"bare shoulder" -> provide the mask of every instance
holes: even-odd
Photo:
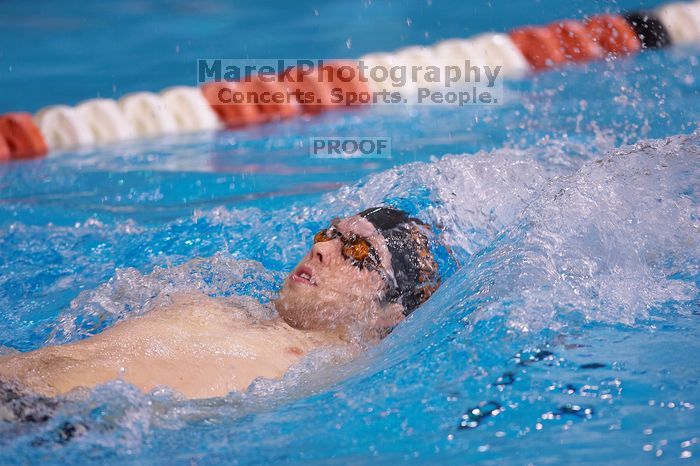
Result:
[[[275,346],[280,339],[284,340],[305,338],[304,333],[291,328],[274,315],[261,319],[261,312],[250,312],[251,303],[246,303],[245,298],[230,299],[210,297],[200,293],[180,293],[170,297],[168,301],[161,303],[144,315],[125,320],[103,333],[107,336],[130,339],[169,340],[187,339],[191,342],[199,341],[204,342],[209,346],[215,346],[221,342],[254,345],[267,345]]]
[[[197,318],[218,317],[226,317],[236,319],[246,318],[245,313],[241,306],[236,306],[232,300],[228,299],[210,297],[201,293],[187,292],[172,294],[169,300],[158,305],[145,316],[156,316],[166,318],[176,316],[185,316]]]
[[[244,308],[233,301],[220,298],[213,298],[200,293],[193,293],[189,292],[172,295],[169,299],[159,303],[152,309],[143,315],[127,318],[104,333],[142,331],[154,332],[155,336],[162,331],[166,332],[178,328],[196,333],[198,330],[211,329],[223,326],[238,326],[239,323],[249,321],[248,316]]]

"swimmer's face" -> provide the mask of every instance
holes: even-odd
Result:
[[[286,279],[275,306],[281,317],[292,327],[311,330],[332,330],[345,331],[355,329],[362,332],[368,330],[381,331],[398,323],[403,317],[401,304],[381,302],[387,290],[386,280],[393,276],[390,254],[384,239],[370,222],[358,215],[332,222],[338,233],[347,238],[355,236],[367,240],[378,260],[378,268],[371,264],[361,267],[354,265],[352,260],[343,254],[343,242],[340,237],[314,243],[309,252],[300,262]]]

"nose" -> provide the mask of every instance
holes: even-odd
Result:
[[[340,241],[337,239],[334,240],[315,243],[310,250],[311,260],[321,265],[326,266],[339,255],[339,245]]]

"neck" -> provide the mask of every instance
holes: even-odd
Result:
[[[285,320],[280,317],[276,318],[276,324],[281,326],[291,332],[302,335],[309,339],[316,347],[329,346],[344,346],[353,345],[352,339],[346,329],[302,329],[291,326]]]
[[[342,344],[355,347],[359,349],[365,349],[371,346],[378,344],[388,333],[384,327],[373,325],[365,325],[359,324],[355,326],[338,328],[328,333],[332,334],[335,339],[342,342]]]

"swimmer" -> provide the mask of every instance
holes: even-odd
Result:
[[[281,378],[289,368],[312,350],[328,347],[342,347],[356,355],[364,343],[380,340],[434,292],[440,283],[437,265],[429,248],[428,227],[400,210],[379,206],[344,219],[337,219],[315,235],[311,249],[285,280],[278,298],[273,303],[278,315],[270,320],[239,317],[246,311],[230,301],[192,294],[174,296],[167,305],[157,306],[146,314],[119,322],[103,332],[78,342],[0,357],[0,386],[10,383],[48,397],[61,395],[79,387],[90,388],[120,378],[146,392],[167,385],[189,399],[222,396],[232,391],[243,391],[258,377]]]

